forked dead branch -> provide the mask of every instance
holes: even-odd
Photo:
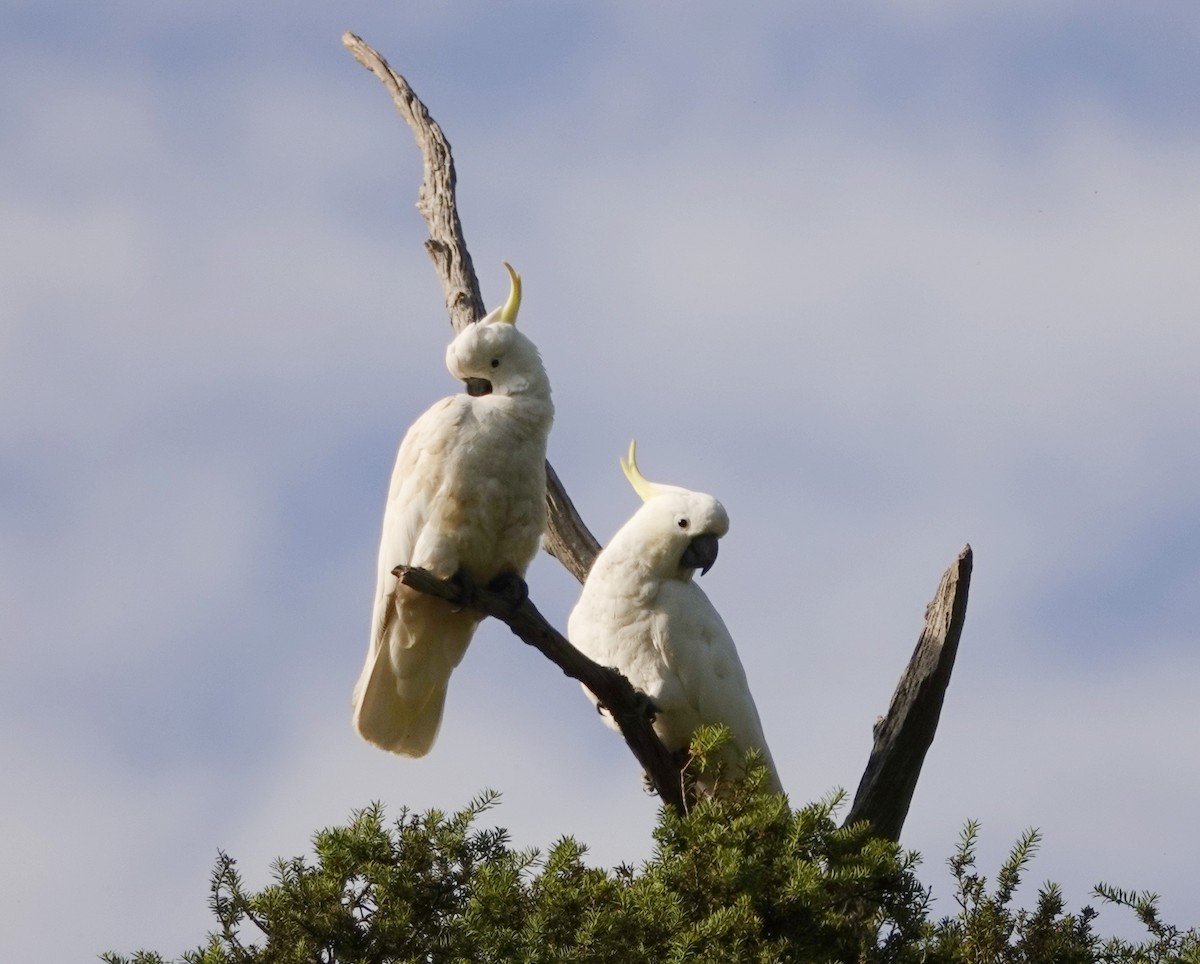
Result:
[[[933,740],[964,624],[973,554],[967,545],[947,571],[926,614],[926,624],[885,717],[876,724],[874,747],[846,822],[869,820],[878,834],[898,840],[928,748]],[[416,204],[431,233],[425,244],[441,281],[452,328],[456,333],[484,316],[483,302],[457,211],[455,170],[450,147],[441,129],[406,80],[360,37],[346,32],[342,41],[355,58],[381,80],[411,131],[423,156],[423,177]],[[679,808],[685,805],[678,760],[662,745],[651,725],[644,695],[637,693],[623,676],[584,657],[542,618],[530,600],[514,606],[512,601],[481,590],[469,604],[506,622],[518,636],[548,657],[568,675],[582,682],[612,712],[627,743],[665,803]],[[601,546],[583,522],[552,467],[546,463],[548,515],[545,548],[582,583]],[[419,570],[401,567],[396,574],[407,586],[455,600],[456,586]]]

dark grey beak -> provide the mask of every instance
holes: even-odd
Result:
[[[701,575],[706,574],[715,562],[718,555],[718,537],[711,534],[702,534],[691,540],[681,557],[681,567],[701,570]]]
[[[477,397],[491,394],[493,390],[492,384],[489,380],[481,378],[467,378],[465,381],[467,394],[473,397]]]

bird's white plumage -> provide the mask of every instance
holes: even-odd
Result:
[[[728,531],[728,517],[722,505],[712,496],[672,486],[652,485],[653,492],[598,556],[568,622],[569,640],[595,662],[616,668],[651,699],[657,710],[654,727],[667,748],[675,752],[686,747],[698,725],[724,723],[732,734],[730,761],[736,768],[747,749],[760,750],[772,774],[775,790],[781,790],[745,673],[732,638],[720,615],[693,578],[697,563],[687,550],[696,538],[716,540]],[[605,714],[605,721],[615,729],[615,723]]]
[[[353,694],[353,723],[364,740],[406,756],[422,756],[431,748],[440,725],[449,677],[464,655],[480,617],[467,609],[456,613],[448,603],[399,586],[391,570],[402,564],[425,568],[446,579],[460,572],[480,586],[502,575],[522,576],[538,550],[545,524],[545,454],[553,413],[548,380],[535,346],[505,316],[509,305],[459,333],[447,350],[447,367],[455,377],[478,386],[486,379],[491,392],[480,395],[457,394],[438,401],[413,424],[402,440],[389,488],[378,560],[378,576],[367,660]]]

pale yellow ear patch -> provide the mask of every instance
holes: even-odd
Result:
[[[657,486],[645,479],[636,463],[636,440],[631,440],[627,462],[623,457],[620,461],[621,466],[627,478],[636,492],[642,500],[646,501],[660,493]]]
[[[503,263],[510,277],[510,292],[506,302],[497,315],[497,320],[510,324],[516,324],[522,296],[522,284],[520,276],[507,261]]]

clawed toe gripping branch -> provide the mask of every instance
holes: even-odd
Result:
[[[869,821],[877,834],[898,840],[924,759],[935,733],[964,622],[972,567],[972,549],[967,545],[947,570],[926,613],[926,623],[912,657],[898,685],[888,713],[876,726],[873,750],[846,822]],[[465,601],[462,586],[419,569],[399,567],[398,578],[413,589],[441,597],[457,605],[468,605],[507,623],[517,635],[556,663],[566,674],[582,682],[612,714],[626,740],[665,803],[683,810],[685,804],[679,764],[659,741],[651,725],[644,694],[638,693],[621,674],[588,660],[550,626],[527,598],[518,602],[511,593],[476,586],[473,600]],[[361,38],[346,32],[342,41],[356,59],[381,80],[414,136],[425,162],[417,205],[431,232],[425,245],[441,281],[453,331],[458,332],[484,315],[483,301],[457,213],[453,159],[445,135],[406,80]],[[554,469],[546,463],[548,518],[544,547],[582,583],[600,548],[568,497]]]

